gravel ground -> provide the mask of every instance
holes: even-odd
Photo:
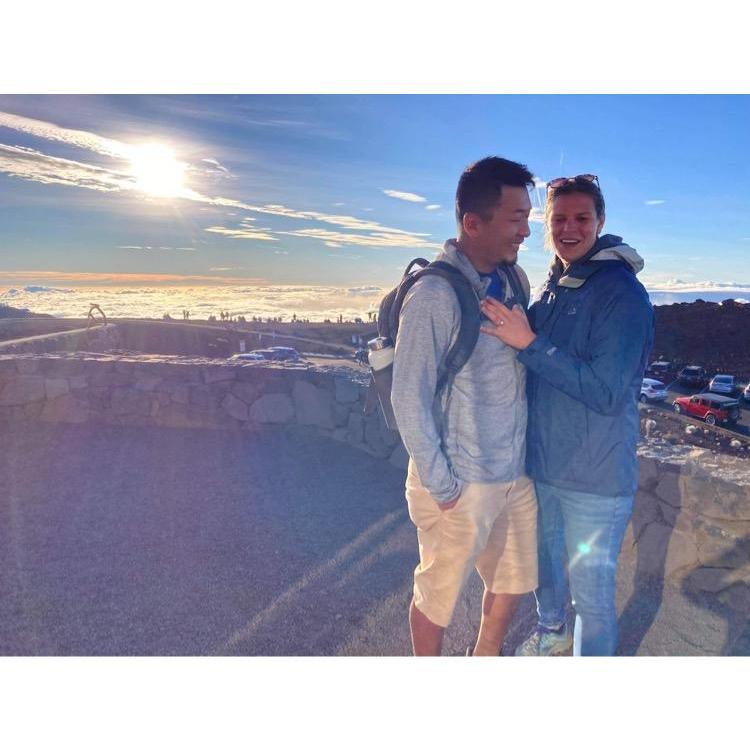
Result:
[[[0,654],[29,655],[408,655],[410,650],[406,611],[411,592],[411,573],[417,561],[416,536],[403,504],[403,472],[354,448],[297,428],[237,432],[72,425],[38,425],[21,429],[0,427]],[[625,611],[622,653],[675,654],[748,652],[742,631],[724,610],[690,599],[671,587],[634,586],[635,561],[624,551],[619,575],[618,606]],[[445,654],[462,654],[476,636],[482,585],[474,574],[458,606],[445,640]],[[533,623],[533,598],[525,597],[504,649],[510,653]]]

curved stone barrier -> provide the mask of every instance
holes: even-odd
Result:
[[[654,458],[641,456],[639,490],[635,500],[633,516],[623,544],[624,555],[633,555],[638,579],[660,582],[666,580],[682,586],[683,592],[691,598],[699,597],[708,598],[737,612],[743,617],[750,617],[750,482],[728,481],[705,469],[701,458],[710,451],[695,450],[690,459],[681,464],[666,463]]]
[[[29,420],[214,429],[250,429],[264,425],[299,425],[360,448],[377,457],[390,460],[397,466],[406,467],[407,457],[398,435],[387,428],[379,410],[369,415],[364,414],[366,386],[340,372],[303,364],[248,362],[239,363],[199,357],[103,354],[91,352],[0,355],[0,423]]]
[[[5,341],[0,341],[0,355],[11,354],[57,352],[61,351],[72,352],[83,349],[91,352],[104,351],[122,347],[123,343],[120,329],[116,325],[97,326],[96,327],[67,329],[45,334],[36,334],[22,338],[16,338]]]

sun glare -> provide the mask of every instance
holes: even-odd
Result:
[[[131,171],[135,179],[134,188],[150,196],[171,198],[181,196],[187,192],[184,181],[185,164],[177,159],[173,151],[165,145],[152,143],[133,147],[130,157],[131,163]]]

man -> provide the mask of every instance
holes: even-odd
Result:
[[[398,426],[410,459],[405,492],[410,516],[417,528],[420,560],[414,575],[414,592],[409,617],[414,655],[440,655],[444,633],[461,590],[475,565],[485,583],[481,624],[473,655],[498,655],[519,599],[537,585],[536,536],[536,502],[532,483],[524,474],[526,421],[525,371],[511,347],[483,335],[450,387],[436,395],[437,374],[460,329],[461,315],[457,297],[449,282],[435,275],[418,279],[407,295],[402,306],[396,343],[391,398]],[[513,297],[505,266],[515,264],[521,242],[530,235],[528,222],[531,206],[527,188],[533,177],[524,165],[490,156],[465,169],[456,192],[457,239],[447,240],[440,258],[462,271],[480,299],[489,294],[506,301]],[[515,267],[528,295],[528,281],[523,271]]]
[[[517,350],[529,373],[529,419],[527,469],[535,483],[539,506],[539,586],[536,592],[539,626],[517,650],[517,655],[556,655],[573,647],[574,655],[614,655],[617,643],[617,620],[614,595],[617,559],[639,480],[635,445],[640,429],[637,405],[644,370],[653,338],[654,315],[645,289],[635,278],[644,265],[638,253],[613,234],[600,236],[605,221],[604,200],[595,175],[587,174],[549,181],[545,214],[547,237],[555,253],[549,276],[526,315],[519,307],[511,311],[489,301],[481,306],[493,325],[482,329]],[[566,621],[568,578],[577,620],[572,640]]]

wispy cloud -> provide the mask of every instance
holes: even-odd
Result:
[[[380,286],[364,286],[362,287],[356,287],[347,289],[347,294],[353,296],[378,296],[383,295],[384,291]]]
[[[226,176],[231,176],[231,172],[225,167],[217,160],[212,158],[205,158],[200,161],[211,166],[211,171],[218,172]]]
[[[644,204],[650,206],[655,205],[660,205],[665,203],[666,201],[662,199],[654,199],[650,200],[646,200]]]
[[[425,207],[426,210],[431,211],[436,210],[441,208],[440,204],[430,204]]]
[[[370,234],[351,234],[324,229],[311,228],[299,230],[277,232],[279,234],[318,239],[325,242],[333,242],[342,245],[355,245],[373,247],[427,248],[441,249],[442,245],[430,242],[418,236],[401,233],[377,232]]]
[[[664,281],[646,281],[645,284],[650,291],[673,292],[689,292],[712,291],[745,292],[750,291],[750,283],[745,282],[727,281],[687,281],[675,278]]]
[[[281,217],[313,221],[337,227],[337,231],[320,228],[280,231],[268,230],[260,233],[257,228],[244,225],[244,221],[253,220],[249,216],[236,228],[216,226],[210,227],[206,230],[234,238],[257,239],[265,240],[273,239],[272,234],[283,234],[292,236],[313,238],[342,245],[359,245],[375,247],[442,247],[425,239],[430,234],[410,232],[406,230],[385,226],[377,222],[344,215],[326,214],[315,211],[300,211],[279,204],[253,205],[231,199],[215,198],[210,201],[216,205],[229,205],[249,211]],[[355,230],[356,233],[341,232],[338,228]]]
[[[384,226],[375,221],[371,221],[345,215],[329,214],[316,211],[307,211],[294,209],[278,204],[253,205],[239,201],[219,197],[208,199],[212,204],[240,208],[251,212],[297,219],[316,221],[339,227],[361,231],[383,232],[416,236],[427,236],[396,228]]]
[[[86,131],[64,128],[52,123],[24,117],[0,111],[0,126],[46,140],[61,142],[103,155],[120,158],[127,158],[132,148],[126,144],[120,141],[103,137]]]
[[[134,188],[134,179],[125,174],[77,161],[50,156],[29,148],[0,144],[0,171],[14,177],[45,184],[57,184],[105,192],[126,190]]]
[[[267,241],[279,241],[265,231],[261,231],[254,228],[239,228],[233,229],[220,226],[205,227],[205,231],[218,234],[229,237],[233,239],[249,239]]]
[[[192,252],[196,251],[196,248],[192,247],[155,246],[126,245],[122,245],[117,248],[122,249],[138,251],[188,251]]]
[[[423,203],[428,200],[424,197],[414,193],[388,189],[381,191],[390,197],[404,201],[418,203]]]

